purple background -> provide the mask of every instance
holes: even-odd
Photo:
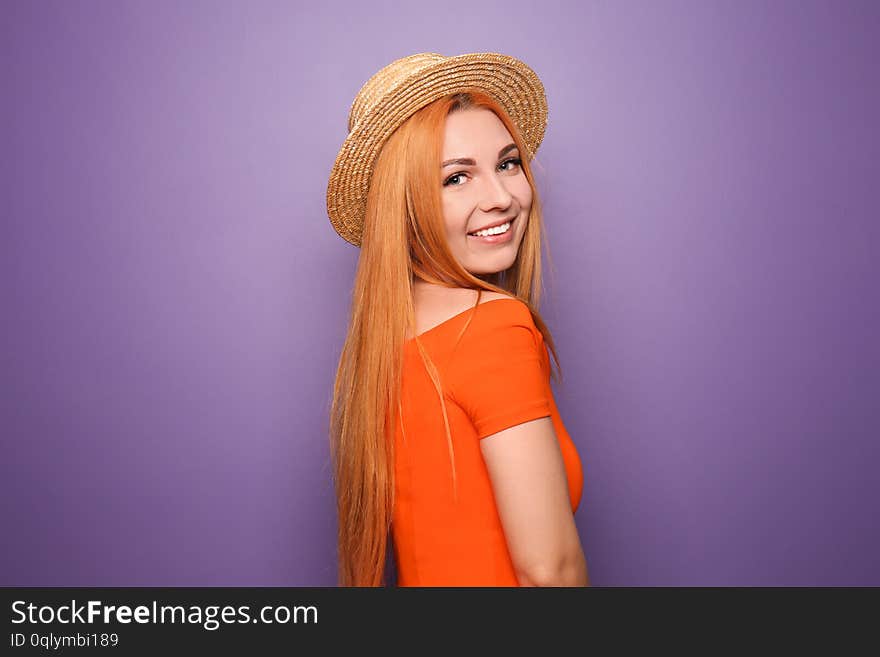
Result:
[[[508,0],[409,6],[395,2],[3,2],[2,7],[2,388],[2,585],[62,586],[334,586],[336,523],[327,437],[329,403],[358,251],[333,233],[323,206],[327,176],[345,134],[348,109],[361,84],[380,67],[408,53],[498,51],[520,57],[537,71],[547,87],[551,123],[538,157],[551,256],[543,311],[557,340],[565,378],[555,395],[584,462],[585,490],[577,518],[594,585],[880,585],[878,270],[878,155],[880,5],[873,2],[540,2]]]

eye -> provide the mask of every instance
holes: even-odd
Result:
[[[502,166],[509,163],[512,164],[516,165],[517,167],[521,165],[521,159],[519,158],[509,158],[503,162],[498,166]],[[509,171],[513,169],[507,169]]]
[[[460,186],[460,183],[452,182],[467,175],[464,171],[458,173],[454,174],[448,178],[443,182],[443,186]],[[503,168],[504,166],[509,164],[514,165],[517,167],[521,166],[521,158],[509,158],[500,164],[499,163],[499,168]],[[509,172],[515,169],[512,168],[501,169]]]
[[[443,186],[449,186],[451,185],[456,186],[459,184],[451,182],[465,175],[464,173],[456,173],[448,178],[444,181]]]

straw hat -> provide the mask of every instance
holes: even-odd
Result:
[[[348,124],[349,133],[340,150],[330,174],[326,195],[328,216],[338,234],[353,245],[360,247],[368,192],[374,163],[388,137],[415,112],[443,96],[476,87],[494,97],[507,112],[520,131],[530,161],[543,139],[547,121],[547,103],[543,85],[534,71],[522,62],[512,57],[496,53],[474,53],[448,57],[433,53],[419,53],[394,61],[372,76],[359,91],[350,110]]]

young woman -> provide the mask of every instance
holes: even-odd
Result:
[[[520,60],[493,52],[446,57],[424,52],[392,62],[367,81],[352,104],[348,134],[331,173],[327,191],[328,216],[339,235],[360,248],[348,330],[336,376],[330,423],[338,515],[339,585],[376,586],[386,583],[386,551],[392,541],[399,586],[587,586],[587,567],[573,515],[580,502],[583,478],[580,458],[562,422],[552,394],[549,349],[560,367],[552,339],[537,310],[541,280],[542,215],[529,164],[543,138],[547,119],[546,97],[538,76]]]

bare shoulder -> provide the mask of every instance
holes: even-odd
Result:
[[[477,300],[478,291],[464,288],[449,288],[431,285],[414,285],[414,302],[416,325],[416,334],[420,334],[433,328],[447,321],[473,307]],[[516,298],[510,295],[489,291],[482,291],[480,298],[480,304],[497,299],[510,298]]]
[[[502,299],[506,298],[509,299],[516,298],[509,294],[503,294],[491,291],[483,291],[480,299],[481,303],[491,300]]]

